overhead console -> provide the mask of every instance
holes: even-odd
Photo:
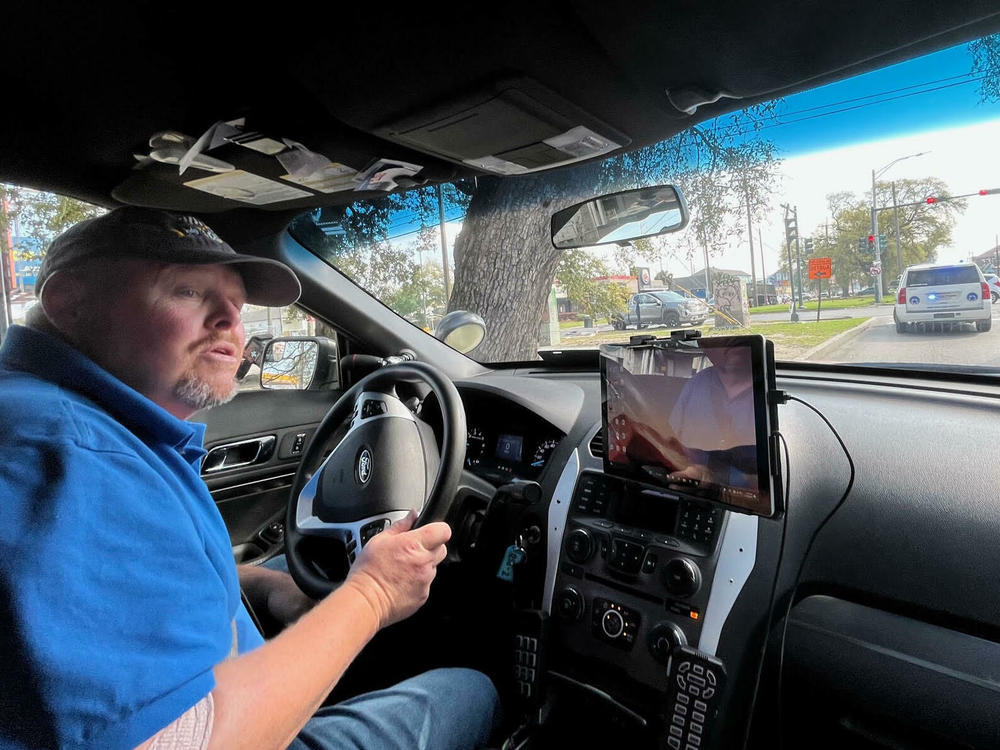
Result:
[[[530,78],[521,78],[503,80],[462,97],[457,97],[383,126],[375,131],[381,136],[417,150],[497,174],[522,174],[564,165],[607,154],[628,144],[629,138]]]
[[[551,608],[555,635],[550,667],[557,677],[617,696],[634,696],[630,709],[646,721],[662,721],[666,747],[710,747],[730,667],[716,657],[721,630],[742,587],[754,568],[758,516],[772,517],[782,513],[779,476],[774,458],[775,411],[768,394],[774,387],[773,353],[760,336],[676,338],[633,337],[633,344],[601,347],[602,425],[590,447],[598,461],[581,465],[563,521],[563,529],[552,586]]]

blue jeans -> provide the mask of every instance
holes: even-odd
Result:
[[[496,689],[488,677],[477,671],[461,668],[443,668],[429,671],[385,689],[363,694],[318,710],[290,746],[290,750],[471,750],[485,746],[499,717],[499,702]],[[265,567],[288,572],[283,555],[264,562]]]
[[[488,742],[499,712],[497,693],[491,681],[482,673],[461,667],[432,670],[386,689],[367,693],[318,710],[290,746],[290,750],[471,750],[484,747]]]

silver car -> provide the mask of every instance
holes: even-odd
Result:
[[[700,325],[709,317],[709,308],[701,299],[689,298],[673,291],[663,290],[646,290],[635,295],[629,299],[626,312],[618,314],[612,321],[615,329],[621,330],[633,325],[640,328],[655,325],[664,325],[670,327],[676,327],[689,324],[695,326]]]

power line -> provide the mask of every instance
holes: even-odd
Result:
[[[814,111],[856,102],[909,90],[970,77],[974,73],[970,72],[923,82],[888,90],[805,108],[779,114],[772,114],[764,115],[759,119],[774,119],[802,114]],[[976,80],[980,80],[984,77],[1000,72],[1000,68],[992,68],[982,72],[982,76]],[[973,81],[969,81],[960,81],[959,84]]]
[[[918,95],[977,82],[990,76],[985,75],[976,78],[921,90],[889,97],[870,102],[821,113],[815,115],[763,125],[750,125],[735,123],[721,128],[726,135],[732,137],[775,127],[813,120],[822,117],[843,113]],[[789,115],[776,115],[761,119],[778,120]],[[883,92],[876,96],[883,96],[887,92]]]

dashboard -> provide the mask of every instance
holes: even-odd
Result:
[[[467,420],[466,469],[471,473],[497,486],[516,480],[536,480],[549,463],[555,449],[565,436],[563,432],[529,409],[499,395],[460,388]]]
[[[1000,396],[1000,387],[889,376],[779,370],[777,387],[814,405],[836,428],[857,465],[851,464],[830,428],[814,412],[794,402],[781,407],[781,431],[787,442],[781,467],[789,484],[785,517],[757,518],[700,502],[678,500],[603,473],[598,372],[535,371],[483,375],[476,386],[502,385],[507,396],[476,401],[464,380],[470,427],[484,430],[480,472],[496,463],[497,442],[523,423],[534,425],[518,471],[534,469],[544,497],[517,518],[542,519],[544,554],[537,601],[549,620],[543,670],[514,666],[523,695],[542,680],[555,740],[586,746],[619,738],[627,747],[672,747],[670,728],[677,725],[687,736],[695,724],[676,713],[678,656],[700,651],[699,680],[709,664],[725,687],[704,697],[704,686],[684,678],[690,697],[710,710],[697,712],[705,747],[741,747],[752,712],[765,721],[749,747],[774,747],[779,726],[789,747],[997,747],[1000,721],[984,707],[1000,690],[992,669],[1000,666],[1000,622],[993,594],[1000,558],[987,560],[973,551],[993,548],[987,529],[1000,527],[997,505],[986,484],[954,493],[934,472],[944,454],[961,463],[978,450],[970,425],[982,425]],[[904,449],[881,438],[888,434],[912,434],[914,418],[936,438],[914,441]],[[539,468],[523,457],[546,439],[557,441]],[[519,519],[505,532],[508,545],[525,521]],[[928,697],[920,685],[948,681]],[[862,693],[873,700],[860,707],[854,698]],[[784,685],[774,681],[782,658]],[[1000,441],[1000,426],[988,431]]]

